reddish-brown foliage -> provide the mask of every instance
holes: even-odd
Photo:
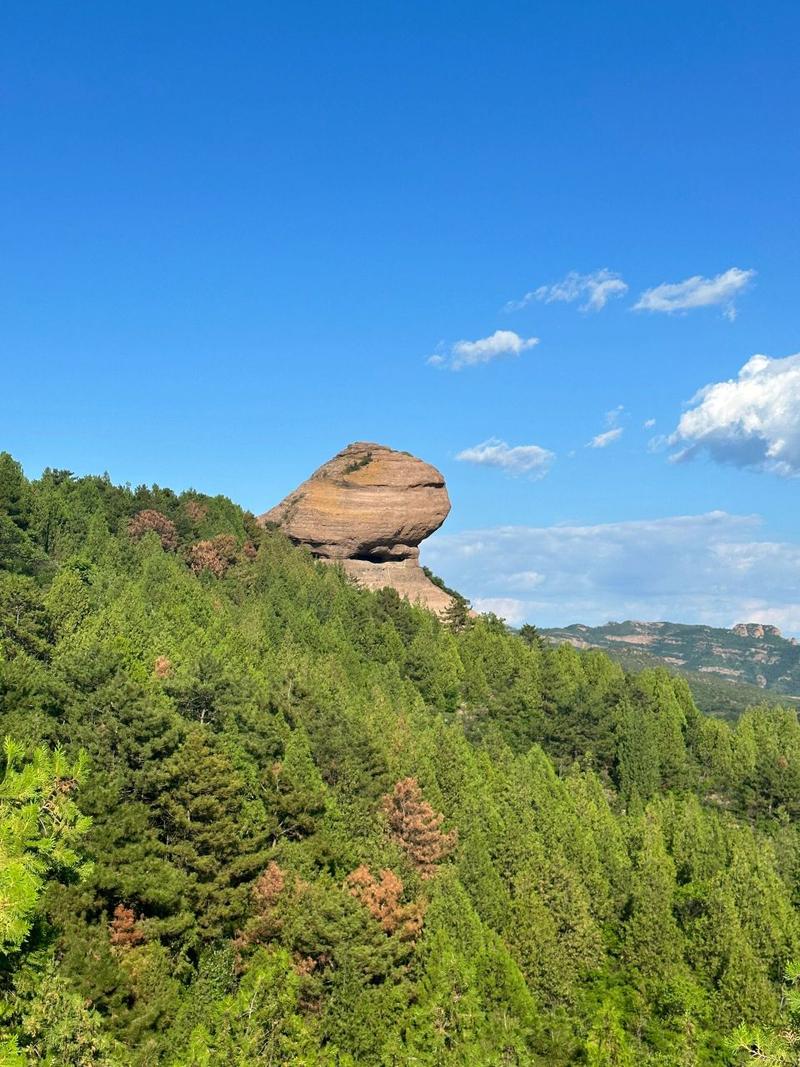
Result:
[[[235,942],[237,949],[269,940],[275,937],[281,929],[282,921],[277,911],[276,906],[286,886],[286,874],[275,861],[271,861],[253,885],[251,892],[254,913]]]
[[[233,536],[222,534],[211,539],[197,542],[189,549],[188,558],[191,569],[196,572],[206,570],[218,577],[223,577],[230,565],[237,561],[238,553],[238,548],[236,540]]]
[[[144,941],[144,935],[138,925],[136,915],[133,909],[120,903],[115,908],[113,917],[109,925],[109,938],[112,946],[122,951],[131,948]]]
[[[256,559],[258,555],[258,547],[251,541],[249,540],[244,543],[242,550],[245,557],[251,561]]]
[[[187,515],[193,522],[198,523],[202,521],[207,516],[207,507],[196,500],[190,500],[185,503],[184,508]]]
[[[151,509],[144,509],[128,521],[128,535],[134,540],[140,540],[146,533],[153,531],[159,536],[162,546],[165,550],[174,550],[178,544],[178,534],[174,523],[158,511]]]
[[[380,880],[375,879],[367,867],[362,865],[351,873],[346,879],[345,884],[350,894],[359,900],[379,923],[388,935],[398,933],[403,940],[415,940],[422,928],[425,908],[425,904],[422,900],[407,904],[402,904],[403,884],[400,878],[391,870],[385,869],[380,872]]]
[[[397,782],[392,793],[383,798],[382,809],[387,819],[392,837],[406,853],[422,878],[432,877],[438,864],[452,852],[457,840],[457,829],[445,833],[440,829],[445,817],[436,811],[424,800],[417,779],[410,777]]]
[[[172,668],[171,660],[167,656],[161,655],[156,658],[154,664],[154,672],[157,677],[162,679],[167,677],[171,674]]]
[[[276,862],[271,861],[254,884],[252,892],[254,903],[258,912],[275,905],[285,887],[285,874]]]

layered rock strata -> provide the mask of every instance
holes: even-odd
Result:
[[[293,542],[307,546],[319,559],[338,562],[356,581],[368,588],[394,587],[404,597],[439,613],[446,611],[452,598],[427,578],[418,562],[420,542],[441,526],[450,511],[450,503],[443,476],[436,468],[408,454],[375,443],[355,442],[324,464],[295,490],[258,520],[265,524],[277,524]]]

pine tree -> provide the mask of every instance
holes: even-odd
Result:
[[[299,1067],[322,1067],[311,1032],[300,1014],[301,979],[293,967],[288,953],[282,950],[261,950],[254,956],[238,989],[211,1007],[206,1021],[192,1032],[187,1050],[178,1050],[173,1067],[212,1067],[224,1063],[242,1067],[255,1067],[291,1062]]]
[[[39,906],[40,896],[47,879],[71,874],[86,877],[90,869],[77,850],[90,825],[90,820],[79,811],[74,798],[75,790],[86,777],[87,761],[82,754],[75,763],[68,762],[62,751],[49,752],[41,747],[27,761],[20,747],[7,737],[3,745],[4,775],[0,785],[0,953],[5,954],[20,950],[30,931]]]
[[[526,622],[519,630],[519,636],[528,646],[537,648],[539,651],[543,651],[546,646],[545,640],[540,633],[537,627]]]
[[[457,840],[457,832],[455,828],[447,832],[441,831],[444,815],[436,812],[423,798],[418,782],[413,778],[406,778],[397,782],[392,793],[384,798],[382,805],[392,839],[396,841],[404,851],[415,868],[423,878],[430,878],[435,874],[437,865],[453,851]]]
[[[128,523],[128,533],[132,540],[137,541],[150,532],[155,533],[159,539],[164,550],[174,550],[178,544],[178,536],[175,524],[168,517],[153,509],[144,509],[136,514]]]
[[[275,762],[270,769],[270,800],[278,822],[277,836],[294,839],[301,838],[312,832],[327,803],[327,792],[319,771],[313,761],[307,734],[300,726],[290,732],[285,743],[283,758]]]
[[[637,830],[640,838],[633,869],[630,914],[626,924],[624,954],[626,961],[647,980],[663,979],[677,966],[682,957],[683,940],[673,913],[673,905],[676,888],[674,865],[666,850],[661,828],[655,814],[650,810],[643,817]]]
[[[586,1043],[586,1060],[588,1067],[636,1067],[637,1058],[629,1040],[622,1025],[621,1012],[609,999],[603,1003],[593,1019],[592,1024]]]
[[[265,840],[255,827],[249,827],[244,820],[244,784],[224,755],[217,751],[201,726],[188,730],[185,741],[165,765],[166,788],[157,802],[166,826],[166,842],[171,862],[191,876],[188,893],[201,937],[209,939],[231,932],[243,916],[247,898],[246,885],[266,863]]]
[[[0,515],[4,515],[21,531],[28,530],[32,517],[32,502],[30,489],[21,466],[9,453],[0,451]]]
[[[437,882],[426,918],[425,931],[416,959],[417,989],[405,1039],[407,1050],[423,1063],[488,1064],[525,1064],[532,1061],[532,1049],[538,1035],[538,1019],[534,1001],[519,971],[500,940],[482,925],[459,882],[448,872]]]
[[[635,797],[645,800],[649,799],[658,787],[661,772],[660,755],[656,731],[651,717],[627,697],[621,700],[616,709],[617,731],[616,778],[621,795],[628,800]]]
[[[51,1063],[60,1067],[124,1067],[127,1052],[107,1031],[102,1018],[58,972],[54,963],[50,963],[44,972],[31,982],[31,975],[25,975],[17,988],[15,1002],[18,1019],[17,1042],[25,1056],[19,1063]],[[14,1060],[0,1062],[13,1064]]]

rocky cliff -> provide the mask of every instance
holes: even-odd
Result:
[[[294,542],[305,545],[320,559],[337,562],[362,585],[373,589],[390,586],[407,598],[441,614],[451,604],[451,597],[427,578],[419,564],[419,543],[441,526],[450,511],[450,503],[443,476],[436,468],[408,454],[375,443],[355,442],[324,464],[282,501],[259,518],[260,523],[278,525]]]
[[[780,629],[773,625],[756,623],[738,623],[732,627],[732,632],[740,637],[762,639],[766,637],[773,637],[780,638],[782,635]]]

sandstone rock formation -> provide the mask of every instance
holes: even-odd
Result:
[[[738,623],[732,627],[732,632],[743,637],[762,639],[766,637],[782,637],[781,632],[779,628],[773,625],[756,623]]]
[[[375,443],[355,442],[324,464],[280,503],[258,518],[261,523],[278,525],[294,542],[305,545],[320,559],[337,562],[362,585],[375,589],[390,585],[412,602],[419,602],[438,613],[447,610],[452,598],[427,578],[418,563],[419,543],[441,526],[449,512],[450,503],[442,474],[434,467],[408,454]]]

